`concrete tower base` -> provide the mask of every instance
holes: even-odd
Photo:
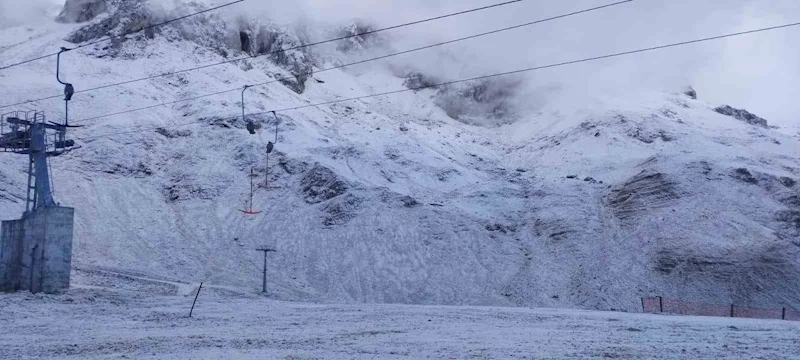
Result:
[[[42,292],[52,294],[69,289],[72,251],[74,208],[48,207],[37,210],[18,220],[2,221],[2,236],[0,240],[0,292],[13,292],[21,290],[28,290],[34,293]]]

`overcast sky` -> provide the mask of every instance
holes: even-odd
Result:
[[[457,44],[443,49],[396,60],[439,71],[447,76],[467,77],[624,51],[769,26],[800,21],[800,0],[636,0],[628,4]],[[650,88],[672,90],[690,84],[698,90],[700,98],[715,104],[727,104],[748,109],[778,125],[800,126],[800,45],[800,27],[796,27],[674,49],[540,71],[528,76],[535,86],[560,86],[567,95]],[[494,3],[500,0],[295,0],[250,0],[235,7],[251,15],[260,13],[285,20],[302,18],[330,22],[341,22],[356,18],[370,19],[381,25],[391,25]],[[614,0],[527,0],[519,3],[460,17],[393,31],[397,50],[526,22],[609,3]],[[31,15],[46,9],[59,0],[0,0],[0,21]],[[460,68],[441,68],[443,51],[449,52],[465,64]]]

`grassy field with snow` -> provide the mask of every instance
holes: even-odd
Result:
[[[202,290],[192,318],[187,317],[193,298],[194,285],[177,286],[168,282],[136,279],[124,276],[94,277],[89,282],[79,276],[79,281],[95,285],[77,285],[68,293],[55,296],[24,293],[0,295],[0,359],[425,359],[796,359],[800,358],[800,323],[783,321],[645,315],[641,314],[548,309],[383,305],[337,305],[281,302],[236,289],[211,286]]]

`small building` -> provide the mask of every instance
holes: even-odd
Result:
[[[45,207],[27,214],[21,220],[2,221],[2,236],[0,242],[0,292],[13,292],[25,290],[35,293],[41,292],[50,294],[69,290],[72,250],[74,209],[65,207]]]

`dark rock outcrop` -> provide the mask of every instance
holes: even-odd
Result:
[[[167,200],[172,203],[196,199],[210,200],[220,195],[219,194],[219,189],[208,187],[204,187],[199,184],[184,184],[180,185],[172,184],[167,186],[162,189],[162,193]]]
[[[800,211],[796,210],[781,210],[776,215],[776,220],[780,222],[785,223],[797,230],[800,230]]]
[[[438,83],[438,80],[432,77],[430,77],[418,72],[412,72],[405,77],[404,86],[409,89],[418,90],[430,88]]]
[[[516,119],[515,102],[515,97],[522,84],[522,80],[511,78],[493,78],[464,83],[441,85],[442,81],[435,76],[414,70],[404,69],[396,71],[397,76],[405,79],[403,85],[410,90],[422,90],[431,89],[437,92],[435,96],[435,104],[442,109],[451,118],[471,125],[498,126],[511,123]]]
[[[410,196],[404,196],[400,198],[400,200],[404,207],[410,208],[415,207],[422,205],[416,199]]]
[[[633,219],[652,209],[663,208],[668,206],[678,200],[681,196],[674,182],[669,179],[665,174],[661,173],[644,171],[612,190],[612,194],[608,198],[608,202],[610,207],[618,218],[625,220]]]
[[[499,79],[489,79],[468,83],[438,87],[439,91],[435,103],[446,112],[449,117],[462,122],[475,125],[493,125],[497,126],[514,122],[514,113],[512,99],[521,84],[518,80],[497,78]]]
[[[188,137],[192,136],[193,132],[188,129],[178,129],[172,128],[160,127],[156,129],[156,133],[170,139],[174,139],[179,138]]]
[[[510,225],[506,225],[498,223],[491,223],[493,224],[486,225],[485,228],[487,231],[494,232],[499,232],[505,234],[516,232],[517,230],[516,226]]]
[[[304,172],[309,168],[309,164],[303,161],[298,160],[286,157],[279,157],[278,164],[287,174],[292,175],[298,174]]]
[[[362,204],[363,200],[360,198],[349,193],[348,195],[340,198],[329,203],[323,208],[324,214],[324,218],[323,222],[325,226],[332,226],[345,225],[357,216],[357,212]]]
[[[304,43],[297,33],[281,27],[270,25],[255,26],[246,24],[244,28],[239,31],[240,46],[242,50],[253,56],[266,55],[272,62],[288,72],[288,74],[277,74],[278,80],[283,84],[299,94],[304,93],[306,86],[306,81],[312,76],[313,64],[313,57],[307,48],[300,48]]]
[[[754,184],[754,185],[759,183],[759,181],[748,169],[744,168],[739,168],[734,170],[732,177],[739,180],[750,184]]]
[[[110,15],[101,20],[90,23],[78,29],[67,36],[65,40],[74,43],[80,43],[99,39],[108,36],[112,36],[110,44],[104,43],[102,47],[115,49],[134,36],[124,37],[117,37],[122,34],[132,33],[145,28],[157,22],[153,15],[148,11],[144,1],[140,0],[121,1],[117,0],[78,0],[72,2],[84,2],[103,3],[104,12]],[[147,29],[144,35],[151,39],[159,29]],[[66,16],[70,2],[68,1],[61,16]],[[116,56],[116,52],[111,52],[111,56]]]
[[[688,87],[684,89],[683,94],[691,98],[696,100],[698,97],[696,90],[693,87],[689,86]]]
[[[64,5],[60,13],[56,19],[56,21],[64,23],[80,23],[89,21],[94,19],[101,14],[107,11],[107,5],[106,0],[67,0]]]
[[[743,121],[751,125],[763,127],[768,129],[768,122],[764,119],[743,109],[737,109],[727,105],[723,105],[715,109],[714,110],[718,113],[736,118],[738,120]]]
[[[796,181],[794,179],[787,177],[782,177],[778,180],[786,187],[791,188],[795,186],[796,185]]]
[[[381,37],[374,33],[375,28],[374,27],[363,22],[355,22],[339,30],[336,37],[347,37],[339,42],[341,43],[337,47],[338,51],[346,52],[361,51],[367,48],[384,44],[384,41]]]
[[[337,197],[346,193],[350,186],[338,177],[332,170],[316,163],[313,168],[306,173],[300,181],[301,190],[305,201],[310,204],[317,204]]]
[[[252,46],[251,44],[250,37],[248,33],[244,31],[240,31],[239,34],[241,46],[240,47],[242,51],[249,52]]]
[[[663,130],[650,129],[646,127],[640,126],[636,126],[629,128],[627,132],[629,136],[647,144],[651,144],[659,140],[666,142],[670,142],[676,140],[674,136],[670,134]]]

